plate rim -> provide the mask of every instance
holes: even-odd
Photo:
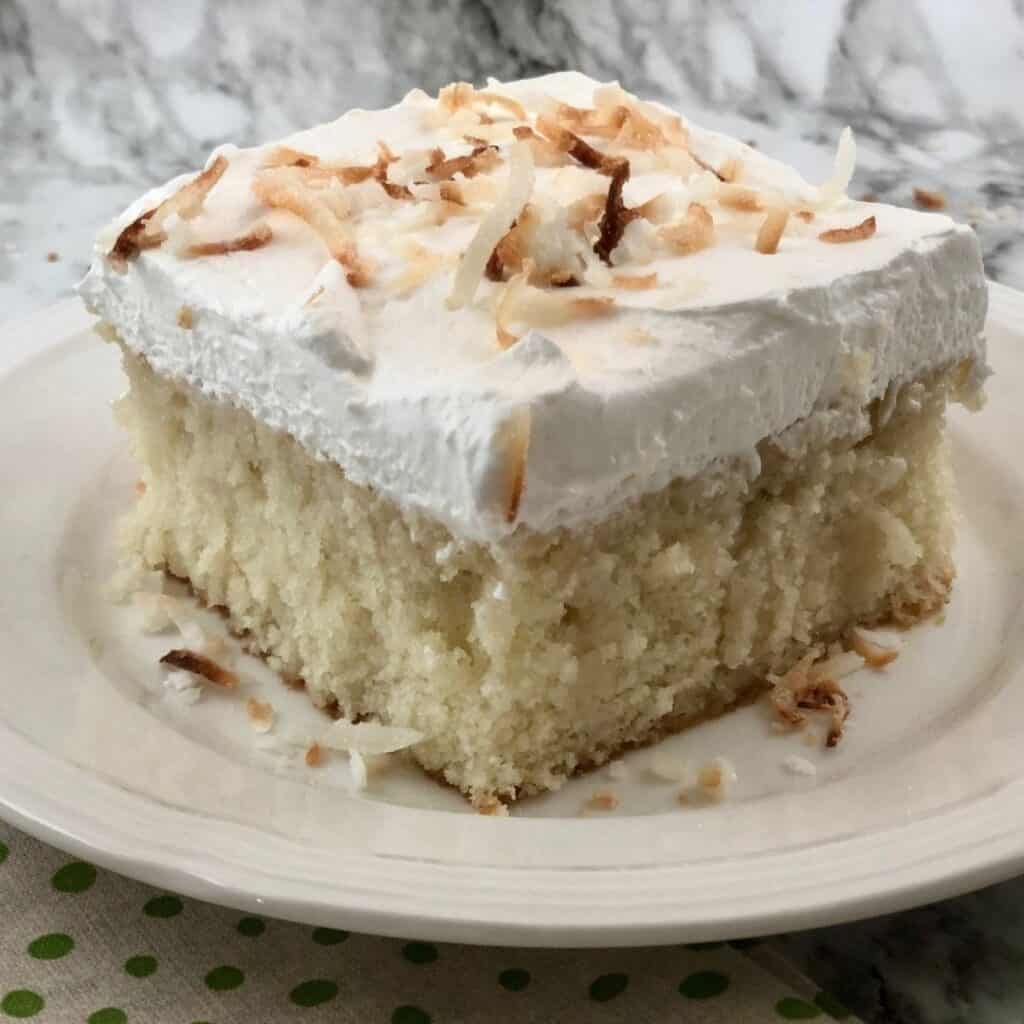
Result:
[[[19,781],[19,757],[43,759],[47,770],[77,774],[87,789],[107,787],[109,798],[138,802],[138,810],[153,809],[155,801],[128,791],[33,744],[0,719],[0,816],[17,828],[68,853],[143,882],[206,901],[311,924],[339,924],[354,931],[398,937],[497,945],[549,947],[636,946],[744,937],[847,921],[899,910],[1003,880],[1024,870],[1024,832],[1016,835],[1010,815],[989,804],[1024,806],[1024,775],[971,802],[976,813],[984,808],[1007,825],[1003,831],[984,836],[985,849],[967,863],[952,864],[953,856],[943,851],[885,874],[886,883],[867,893],[852,887],[844,893],[804,901],[787,908],[755,908],[694,921],[685,910],[656,919],[612,913],[599,900],[589,913],[582,902],[571,904],[575,917],[555,919],[551,913],[531,919],[519,912],[496,918],[493,904],[485,905],[483,915],[464,909],[444,915],[423,900],[405,907],[370,905],[351,889],[331,889],[332,901],[311,895],[282,876],[262,874],[225,859],[190,860],[172,847],[146,837],[127,837],[94,816]],[[7,323],[0,355],[0,377],[91,325],[93,319],[73,297]],[[1024,329],[1024,293],[990,282],[990,320],[1020,335]],[[665,882],[672,866],[608,868],[608,873]],[[872,841],[891,840],[905,830],[921,830],[923,818],[903,826],[870,835]],[[180,808],[163,807],[158,813],[193,821],[200,816]],[[940,811],[932,825],[965,809],[953,807]],[[221,820],[217,827],[252,832],[251,827]],[[600,883],[604,869],[590,869],[585,876],[589,882]],[[544,883],[566,878],[573,869],[562,868]],[[454,871],[465,866],[434,864],[430,870]],[[546,869],[528,869],[539,880]],[[404,866],[415,876],[417,861]]]

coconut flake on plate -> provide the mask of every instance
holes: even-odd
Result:
[[[327,728],[316,740],[324,748],[358,753],[362,755],[378,755],[392,753],[411,747],[427,738],[422,732],[410,728],[383,725],[372,722],[352,722],[340,719]]]

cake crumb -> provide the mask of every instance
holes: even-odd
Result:
[[[224,689],[235,689],[238,685],[238,676],[233,672],[223,668],[210,658],[200,653],[184,648],[178,648],[170,651],[160,658],[160,663],[192,673]]]
[[[939,211],[945,209],[947,204],[944,194],[938,191],[916,187],[913,190],[913,198],[916,204],[921,207],[928,210]]]
[[[166,694],[177,703],[189,706],[194,704],[202,698],[202,687],[196,676],[186,671],[180,670],[174,670],[166,674],[163,680],[163,687]]]
[[[312,742],[307,748],[304,755],[304,760],[306,765],[312,767],[320,765],[323,759],[322,749],[317,742]]]
[[[367,764],[362,754],[355,750],[349,750],[349,763],[352,789],[358,792],[366,789],[368,785],[368,773]]]
[[[59,261],[60,257],[58,252],[54,251],[47,252],[46,258],[47,262],[54,263]]]
[[[495,797],[485,797],[475,804],[475,808],[478,814],[485,816],[509,817],[509,808],[505,803]]]
[[[190,331],[194,325],[194,314],[192,308],[186,305],[183,305],[178,309],[176,321],[179,327]]]
[[[817,768],[811,761],[798,755],[789,755],[784,759],[783,764],[784,769],[789,773],[793,775],[811,777],[817,775]]]
[[[246,707],[247,716],[254,729],[260,733],[266,733],[272,728],[274,717],[274,709],[270,703],[257,700],[250,697],[247,702]]]
[[[584,812],[593,811],[611,811],[616,809],[619,805],[619,800],[617,796],[609,790],[596,790],[584,804]]]

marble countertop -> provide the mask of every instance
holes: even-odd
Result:
[[[858,134],[859,162],[852,193],[909,205],[915,186],[943,192],[951,214],[976,226],[991,278],[1024,289],[1024,0],[988,0],[973,4],[939,0],[796,0],[769,4],[753,0],[383,0],[379,2],[295,0],[286,7],[235,0],[0,0],[0,177],[0,316],[17,317],[67,295],[86,268],[92,233],[145,187],[200,164],[213,146],[226,139],[246,145],[330,118],[349,106],[391,103],[416,84],[432,90],[453,79],[511,78],[570,66],[673,103],[696,121],[733,133],[794,164],[812,181],[827,176],[839,130],[848,122]],[[1024,880],[912,913],[782,939],[808,972],[869,1019],[889,1024],[1010,1022],[1024,1018]]]

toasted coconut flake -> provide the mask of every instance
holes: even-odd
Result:
[[[138,497],[144,496],[147,490],[147,486],[145,481],[141,480],[136,481],[135,487],[135,491]]]
[[[307,748],[304,754],[304,760],[306,765],[312,767],[318,766],[322,763],[323,757],[322,749],[318,743],[312,742]]]
[[[439,196],[442,201],[462,206],[466,206],[467,202],[463,191],[459,184],[451,181],[445,181],[440,183],[439,188]]]
[[[269,168],[286,166],[307,167],[312,167],[320,165],[320,159],[316,156],[284,146],[278,146],[267,155],[262,163],[262,167]]]
[[[742,162],[737,158],[729,158],[718,169],[717,174],[721,181],[728,183],[732,183],[738,181],[742,173]]]
[[[258,222],[250,230],[243,234],[230,239],[203,242],[190,244],[184,250],[182,254],[187,257],[201,257],[228,254],[243,251],[251,251],[261,248],[270,243],[273,237],[273,233],[269,225],[264,222]]]
[[[601,218],[606,202],[606,193],[597,192],[583,197],[570,204],[567,211],[567,222],[570,228],[577,231],[582,231],[587,223],[595,223]]]
[[[849,699],[836,680],[822,679],[802,691],[798,697],[798,705],[802,708],[831,711],[831,722],[826,739],[826,746],[835,747],[842,738],[845,722],[849,713]]]
[[[781,206],[769,211],[763,222],[757,234],[754,247],[757,252],[764,254],[772,254],[776,253],[789,218],[789,211]]]
[[[615,810],[619,805],[619,800],[617,796],[609,790],[598,790],[593,793],[584,805],[584,812],[602,812]]]
[[[178,326],[186,330],[193,330],[194,322],[194,312],[192,308],[187,305],[182,305],[177,312],[176,321]]]
[[[508,111],[516,120],[527,120],[527,112],[520,103],[511,97],[489,91],[483,90],[476,92],[473,98],[474,105],[482,104],[501,108]]]
[[[522,322],[534,327],[555,326],[569,323],[577,319],[589,319],[611,314],[614,310],[614,298],[603,296],[592,296],[577,298],[563,292],[552,292],[533,287],[528,283],[535,271],[532,260],[523,261],[523,271],[509,280],[498,301],[496,315],[499,346],[507,349],[519,339],[512,326],[516,322]]]
[[[447,180],[453,178],[455,174],[460,173],[467,178],[472,178],[478,174],[489,172],[501,163],[501,158],[497,147],[492,145],[476,146],[469,154],[445,159],[443,152],[439,148],[432,152],[432,160],[425,171],[434,180]]]
[[[717,196],[720,205],[745,212],[759,212],[764,209],[764,203],[758,192],[746,186],[736,185],[725,183],[719,188]]]
[[[794,215],[803,222],[809,223],[815,220],[815,214],[812,210],[802,209],[796,211]]]
[[[715,240],[715,226],[711,213],[700,203],[690,203],[685,217],[680,223],[663,226],[658,230],[659,238],[674,252],[681,255],[688,255],[712,246]]]
[[[864,668],[865,660],[860,653],[851,650],[830,655],[828,658],[813,665],[810,671],[810,677],[815,680],[825,678],[839,680]]]
[[[548,140],[583,166],[587,167],[607,176],[614,176],[625,165],[628,173],[628,161],[624,158],[606,154],[595,148],[574,133],[562,127],[556,122],[542,114],[536,119],[536,128]]]
[[[815,204],[818,208],[827,208],[833,206],[846,195],[855,170],[856,162],[856,145],[851,127],[847,126],[842,131],[838,142],[833,171],[829,179],[818,188]]]
[[[705,171],[709,172],[716,179],[721,182],[725,180],[716,168],[690,149],[689,154],[694,163]]]
[[[520,272],[528,255],[530,239],[537,224],[537,215],[532,206],[528,203],[505,235],[499,240],[489,258],[485,272],[489,280],[500,281],[504,280],[506,271],[514,273]]]
[[[945,209],[947,204],[945,196],[942,192],[921,188],[913,188],[913,197],[916,204],[925,209],[937,211]]]
[[[646,275],[634,276],[620,274],[612,275],[612,282],[613,286],[627,290],[647,290],[652,289],[658,286],[658,280],[657,273],[651,273]]]
[[[729,788],[736,782],[736,773],[731,763],[723,757],[715,757],[700,768],[697,774],[697,786],[702,796],[713,801],[721,801],[727,796]]]
[[[319,740],[322,746],[367,755],[380,755],[406,749],[424,740],[424,734],[417,730],[403,727],[382,725],[374,722],[354,722],[338,719]]]
[[[900,651],[898,647],[884,645],[878,642],[877,638],[859,627],[855,627],[850,631],[849,638],[852,649],[872,668],[883,668],[898,658]]]
[[[265,733],[271,729],[274,719],[274,708],[269,702],[260,701],[250,697],[246,704],[246,712],[249,720],[256,732]]]
[[[467,248],[456,273],[452,291],[446,303],[449,309],[461,308],[472,301],[494,248],[521,214],[533,191],[535,176],[531,150],[528,144],[518,141],[511,147],[508,182],[505,192],[483,218],[474,237]]]
[[[612,174],[603,214],[599,224],[599,236],[592,249],[605,264],[611,265],[611,254],[621,240],[627,224],[637,216],[636,212],[626,207],[622,198],[623,188],[630,175],[630,167],[628,161],[622,160],[617,166]]]
[[[517,126],[512,130],[516,139],[527,142],[531,146],[536,166],[552,167],[563,166],[566,162],[566,151],[549,139],[540,135],[528,126]]]
[[[497,442],[502,455],[502,476],[500,488],[500,501],[505,521],[510,524],[516,521],[525,487],[528,455],[531,430],[531,413],[529,407],[522,407],[514,412],[499,428]]]
[[[369,270],[358,255],[353,241],[348,235],[340,213],[344,203],[343,195],[332,191],[331,184],[318,188],[311,187],[302,168],[275,168],[259,172],[255,177],[252,186],[255,195],[265,205],[286,210],[306,221],[321,237],[332,257],[346,268],[346,277],[353,288],[369,284]]]
[[[455,260],[455,254],[432,249],[410,239],[402,248],[402,253],[409,263],[394,285],[395,292],[400,296],[405,296],[450,266]]]
[[[845,228],[834,228],[821,232],[817,237],[822,241],[835,244],[854,242],[867,239],[873,236],[876,231],[876,220],[873,215],[854,226]]]
[[[525,109],[513,98],[488,90],[477,91],[470,83],[458,82],[444,87],[438,93],[438,104],[442,111],[452,115],[460,110],[484,107],[497,107],[508,112],[517,120],[525,120],[527,116]],[[491,123],[493,119],[480,111],[478,115],[483,123]]]
[[[237,674],[222,667],[206,655],[184,648],[178,648],[170,651],[160,658],[160,663],[189,672],[206,679],[216,685],[226,689],[236,689],[239,682]]]
[[[820,668],[812,667],[817,654],[815,650],[807,654],[781,678],[770,678],[773,687],[771,699],[774,708],[784,721],[793,726],[801,725],[807,720],[800,709],[825,710],[831,712],[831,720],[826,739],[826,746],[835,747],[842,738],[844,725],[849,713],[849,699],[836,680],[825,676],[822,671],[824,662]]]
[[[144,213],[121,231],[108,255],[114,264],[122,267],[141,251],[159,246],[168,237],[163,229],[167,220],[175,214],[184,220],[193,219],[200,211],[207,195],[220,179],[228,167],[228,161],[220,154],[209,166],[171,196],[164,200],[153,209]]]

